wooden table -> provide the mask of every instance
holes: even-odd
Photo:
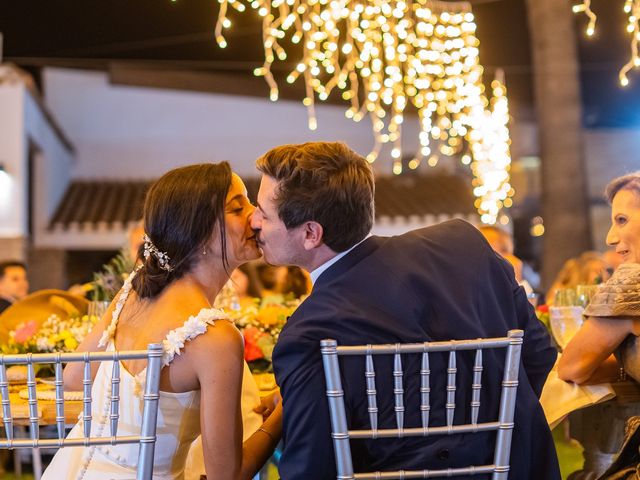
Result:
[[[14,426],[21,427],[30,427],[31,425],[29,418],[29,405],[28,400],[21,398],[17,386],[12,385],[10,395],[11,414]],[[56,406],[55,401],[45,400],[38,400],[37,406],[38,416],[38,423],[40,427],[56,425]],[[73,425],[78,421],[78,417],[83,410],[83,401],[65,401],[64,405],[65,425]],[[32,449],[32,453],[34,476],[35,480],[39,480],[42,474],[42,461],[39,449]],[[16,459],[17,473],[21,470],[20,462]],[[0,407],[0,422],[3,417],[2,412]],[[0,431],[4,433],[4,428],[0,427]],[[24,387],[26,390],[26,383]]]
[[[17,391],[10,394],[11,413],[14,425],[19,426],[30,426],[29,415],[29,405],[27,400],[20,397]],[[56,406],[55,401],[41,400],[37,402],[39,422],[40,426],[56,425]],[[78,416],[82,411],[83,401],[65,401],[64,407],[65,419],[65,424],[75,424],[78,420]],[[0,408],[0,418],[4,417]]]
[[[29,414],[29,407],[28,400],[24,399],[19,396],[19,392],[17,387],[12,385],[13,392],[10,392],[11,413],[14,425],[20,427],[30,427]],[[39,427],[56,425],[56,406],[55,401],[43,400],[38,400],[37,406],[38,410]],[[82,411],[83,407],[83,401],[65,401],[64,405],[65,421],[65,425],[73,425],[78,422],[78,417]],[[273,374],[269,373],[256,373],[254,377],[262,395],[272,393],[276,388]],[[35,480],[39,480],[42,473],[42,463],[39,449],[32,449],[34,476]],[[2,418],[2,410],[0,407],[0,422]],[[0,432],[5,431],[0,424]],[[26,383],[24,387],[26,390]]]

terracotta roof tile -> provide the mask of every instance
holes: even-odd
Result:
[[[409,175],[398,177],[377,177],[376,182],[376,217],[403,217],[433,215],[467,215],[475,213],[469,179],[461,176],[447,175]],[[68,229],[74,224],[97,227],[98,224],[105,224],[111,228],[124,228],[128,223],[140,220],[145,194],[151,182],[141,181],[99,181],[76,180],[70,184],[50,223],[50,228]],[[250,178],[245,181],[250,198],[255,201],[259,185],[259,178]]]
[[[81,180],[72,182],[68,188],[50,223],[50,228],[59,227],[66,229],[73,224],[92,224],[96,226],[100,221],[112,226],[116,222],[125,225],[130,222],[135,222],[141,218],[144,195],[151,182],[86,181]]]

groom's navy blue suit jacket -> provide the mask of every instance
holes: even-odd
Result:
[[[282,480],[336,479],[335,464],[319,342],[326,338],[336,339],[340,345],[430,341],[505,336],[511,328],[525,331],[512,442],[510,480],[555,480],[561,478],[550,432],[538,399],[547,376],[556,358],[556,353],[543,326],[537,319],[523,289],[516,284],[511,266],[493,251],[477,229],[460,219],[390,238],[370,237],[322,273],[315,284],[312,292],[291,317],[281,334],[273,355],[275,374],[284,399],[284,448],[279,467]],[[355,471],[403,469],[434,469],[493,463],[494,432],[419,438],[351,441]],[[341,357],[348,423],[350,428],[370,428],[367,410],[363,357]],[[479,421],[496,420],[505,350],[484,352],[483,383]],[[380,428],[395,428],[393,393],[392,359],[385,355],[375,359]],[[403,358],[405,398],[405,427],[420,427],[419,390],[419,354]],[[445,425],[446,381],[446,354],[431,354],[431,426]],[[472,372],[473,352],[459,352],[455,419],[454,424],[470,422]]]

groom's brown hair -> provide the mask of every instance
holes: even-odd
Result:
[[[257,160],[257,167],[260,172],[275,179],[278,183],[275,200],[279,217],[288,229],[297,227],[307,221],[314,221],[323,226],[323,242],[335,252],[342,252],[364,239],[372,228],[374,216],[374,177],[370,166],[366,160],[342,142],[311,142],[297,145],[282,145],[271,150]]]

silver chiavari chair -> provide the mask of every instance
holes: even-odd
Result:
[[[138,480],[152,480],[158,409],[160,376],[163,351],[161,344],[148,344],[148,350],[97,352],[0,355],[0,393],[2,400],[2,417],[6,438],[0,438],[0,448],[9,449],[27,448],[31,449],[73,447],[82,447],[140,443],[137,476]],[[120,360],[148,359],[143,400],[143,417],[139,435],[129,436],[117,436],[120,405]],[[84,363],[83,387],[83,411],[80,419],[83,425],[83,436],[78,438],[65,438],[65,404],[63,388],[63,363]],[[109,414],[110,436],[91,437],[92,413],[92,383],[91,364],[97,362],[113,362],[110,397],[109,396],[110,409]],[[36,391],[35,364],[55,364],[55,394],[57,439],[40,439],[39,426],[38,401]],[[6,368],[12,365],[26,365],[29,414],[29,439],[18,439],[14,437],[14,424],[12,416]]]
[[[331,339],[321,340],[321,349],[325,375],[338,480],[359,479],[365,480],[452,477],[461,475],[492,474],[492,480],[507,480],[521,351],[524,334],[522,330],[510,330],[507,337],[472,340],[353,346],[338,346],[336,341]],[[431,436],[481,432],[497,431],[493,464],[435,470],[408,470],[362,473],[354,474],[349,439],[365,439]],[[370,430],[348,430],[343,391],[338,356],[365,356],[364,373],[370,425]],[[499,412],[497,421],[478,423],[483,366],[482,359],[482,350],[506,348]],[[397,429],[378,429],[376,378],[373,355],[393,355],[393,388]],[[420,394],[421,428],[404,428],[404,400],[402,354],[421,354],[420,383]],[[429,357],[432,352],[449,352],[448,359],[446,395],[446,426],[429,426],[431,379]],[[457,364],[456,351],[475,350],[475,357],[471,390],[471,424],[454,425]]]

